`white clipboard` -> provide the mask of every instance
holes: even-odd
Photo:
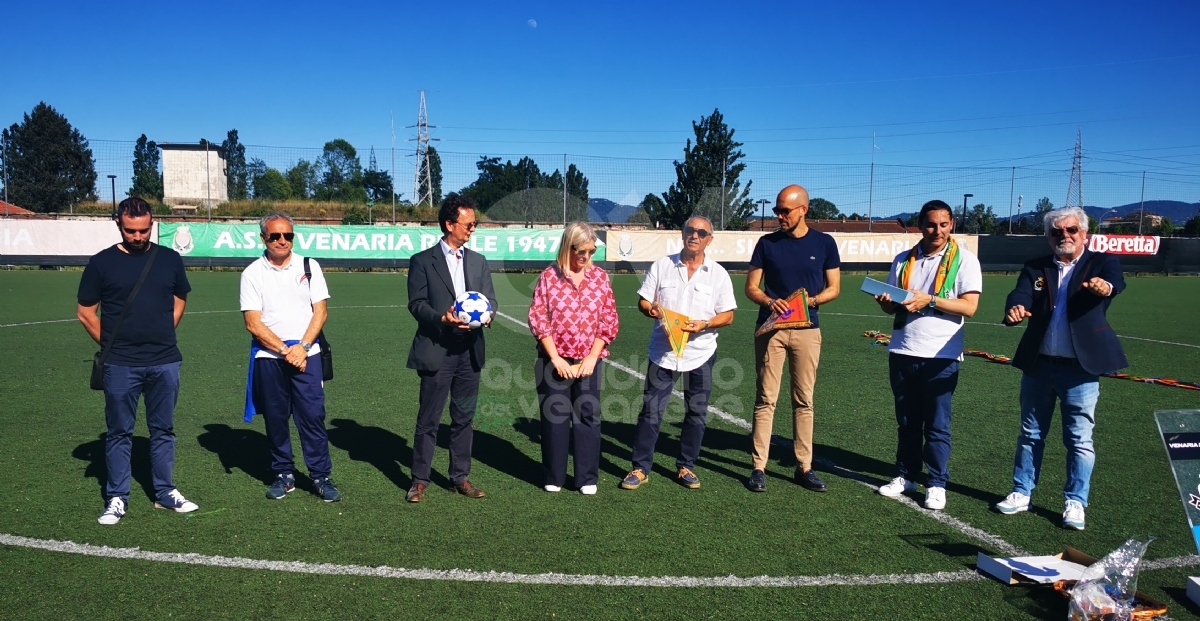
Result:
[[[877,296],[886,292],[891,298],[892,302],[897,303],[903,303],[908,301],[913,295],[913,293],[904,289],[867,277],[864,279],[861,290],[873,296]]]

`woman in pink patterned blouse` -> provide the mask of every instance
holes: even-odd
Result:
[[[528,316],[531,332],[538,341],[538,360],[535,366],[541,418],[542,458],[546,492],[559,492],[565,484],[569,439],[574,439],[574,484],[584,495],[593,495],[597,491],[600,448],[600,388],[602,381],[602,359],[610,355],[605,346],[617,336],[618,318],[613,294],[607,274],[590,261],[597,248],[597,236],[588,224],[576,221],[565,228],[556,262],[542,272],[536,285]]]

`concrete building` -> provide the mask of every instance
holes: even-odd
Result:
[[[228,200],[225,152],[219,146],[208,144],[160,143],[162,157],[164,204],[172,206],[214,207]]]

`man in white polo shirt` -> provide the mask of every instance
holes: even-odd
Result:
[[[263,414],[267,436],[271,445],[272,469],[276,476],[266,494],[269,499],[281,499],[295,489],[294,466],[288,418],[294,418],[305,460],[317,494],[326,502],[341,501],[341,495],[330,478],[331,470],[327,433],[324,424],[326,414],[320,346],[316,341],[327,318],[326,300],[331,296],[317,261],[309,259],[306,271],[305,258],[292,252],[294,235],[292,218],[277,211],[263,217],[260,223],[261,238],[267,249],[263,256],[245,269],[241,276],[240,303],[247,330],[253,335],[247,392],[246,421],[250,421],[255,412]]]
[[[683,246],[680,253],[666,256],[656,261],[647,272],[639,292],[639,310],[648,317],[661,320],[664,309],[684,315],[690,320],[681,327],[689,336],[681,356],[676,354],[664,329],[656,324],[652,331],[649,346],[649,361],[643,396],[644,404],[638,418],[636,436],[632,452],[632,469],[619,485],[623,489],[634,490],[645,482],[653,464],[653,458],[663,416],[678,377],[684,376],[685,417],[680,438],[680,454],[676,462],[676,481],[690,489],[700,488],[700,482],[694,470],[706,425],[707,406],[712,386],[712,371],[717,349],[717,328],[733,323],[736,302],[729,273],[704,253],[713,238],[713,228],[709,219],[694,215],[682,228]]]
[[[962,359],[965,320],[975,313],[982,288],[982,276],[978,259],[952,239],[954,220],[950,206],[941,200],[932,200],[920,209],[918,221],[923,239],[913,248],[898,255],[892,263],[887,282],[913,293],[906,302],[896,304],[886,293],[875,297],[882,309],[895,317],[889,349],[889,377],[894,396],[898,435],[896,464],[898,476],[878,489],[886,497],[896,497],[917,490],[915,481],[924,466],[927,471],[925,508],[941,511],[946,505],[945,487],[948,480],[948,461],[951,449],[951,399],[957,384],[959,365]]]

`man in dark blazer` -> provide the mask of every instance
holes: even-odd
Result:
[[[410,262],[408,285],[408,308],[418,323],[406,366],[417,371],[420,378],[419,406],[413,445],[412,485],[405,498],[411,503],[422,502],[429,481],[438,427],[449,395],[451,421],[449,442],[450,460],[449,476],[457,492],[472,498],[484,497],[484,492],[469,482],[473,434],[472,422],[475,411],[481,370],[485,362],[485,342],[481,329],[472,330],[452,310],[456,297],[467,291],[481,292],[496,307],[494,290],[487,261],[481,254],[465,248],[477,224],[472,199],[451,192],[444,200],[439,211],[439,225],[444,234],[438,244],[413,256]]]
[[[1063,527],[1083,531],[1091,475],[1095,458],[1092,437],[1099,390],[1099,375],[1123,369],[1128,364],[1117,337],[1105,316],[1113,297],[1125,288],[1120,262],[1116,256],[1087,250],[1088,215],[1080,208],[1072,207],[1049,211],[1044,219],[1046,236],[1053,253],[1025,263],[1016,286],[1006,301],[1005,325],[1017,325],[1027,318],[1031,319],[1014,356],[1013,366],[1023,371],[1020,396],[1021,424],[1014,461],[1014,490],[995,508],[1004,515],[1027,511],[1040,473],[1045,435],[1048,430],[1056,399],[1060,402],[1063,442],[1068,452]]]

